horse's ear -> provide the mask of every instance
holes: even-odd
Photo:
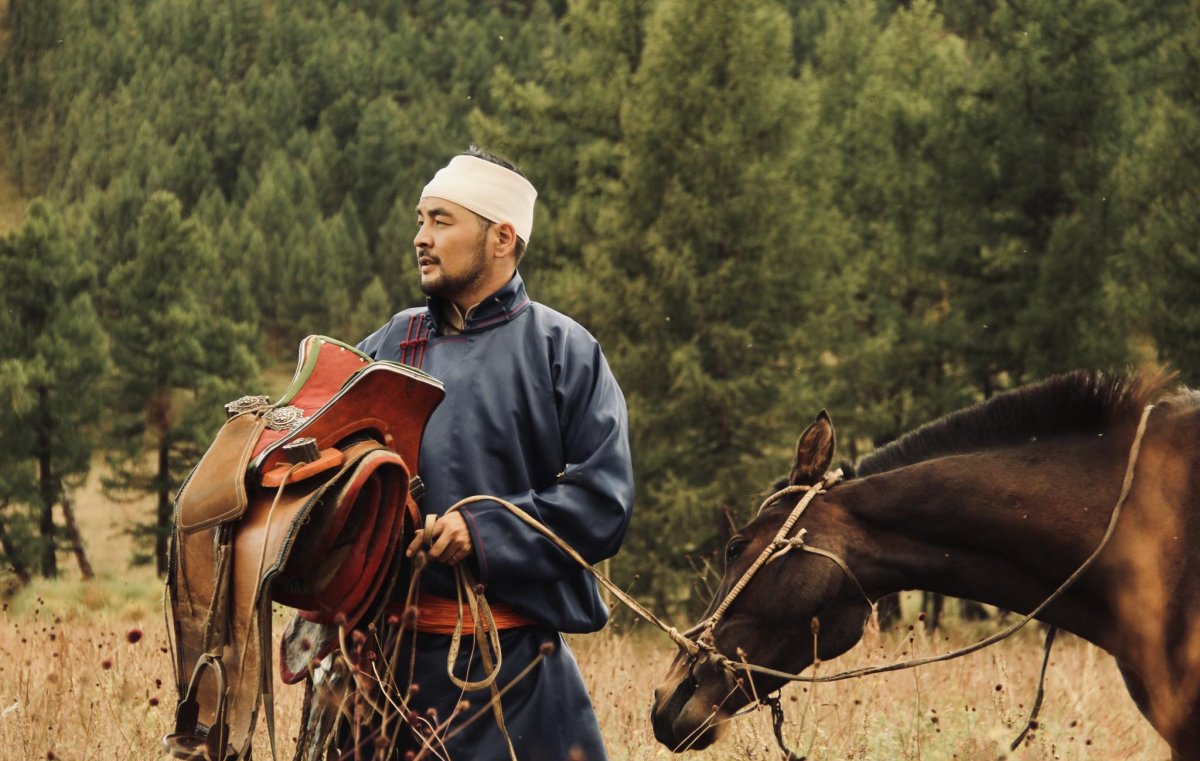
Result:
[[[799,485],[808,486],[818,483],[832,463],[835,447],[835,437],[833,425],[830,417],[826,411],[822,410],[815,419],[801,435],[797,443],[796,456],[788,481],[790,485]]]

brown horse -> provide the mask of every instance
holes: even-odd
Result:
[[[1136,705],[1171,746],[1175,759],[1200,760],[1200,549],[1190,541],[1200,536],[1200,394],[1168,386],[1165,374],[1117,376],[1078,371],[1010,392],[929,424],[864,458],[849,477],[815,496],[789,533],[845,562],[807,552],[789,552],[759,568],[710,632],[715,651],[729,658],[794,674],[846,651],[861,639],[872,599],[901,590],[923,589],[1028,613],[1050,596],[1100,545],[1119,499],[1144,406],[1154,402],[1133,468],[1132,485],[1109,542],[1084,574],[1037,617],[1090,641],[1115,656]],[[655,693],[651,718],[658,741],[677,751],[710,746],[734,711],[779,688],[785,679],[760,673],[735,675],[715,656],[682,652]],[[800,497],[793,489],[768,505],[727,544],[725,573],[710,614],[773,539]],[[775,487],[818,484],[833,460],[834,431],[823,411],[800,437],[791,475]]]

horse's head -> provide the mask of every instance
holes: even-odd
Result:
[[[744,663],[796,674],[817,660],[836,657],[859,641],[870,607],[854,581],[832,559],[794,547],[782,554],[779,547],[770,561],[758,567],[712,626],[708,642],[727,661],[703,651],[697,654],[680,651],[665,679],[655,691],[652,718],[656,739],[677,752],[707,747],[717,739],[726,721],[739,709],[771,694],[786,682],[782,678],[736,669]],[[728,542],[723,579],[703,621],[690,634],[700,634],[778,534],[806,492],[798,489],[778,495]],[[818,485],[834,458],[834,430],[828,415],[822,412],[799,438],[795,462],[785,485],[801,487]],[[833,494],[814,497],[787,535],[794,538],[803,527],[807,543],[841,557],[851,535]]]

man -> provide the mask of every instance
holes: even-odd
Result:
[[[416,258],[427,306],[402,311],[359,345],[370,357],[417,365],[445,383],[446,397],[427,424],[417,466],[426,488],[422,512],[439,516],[431,531],[430,563],[423,576],[416,633],[404,641],[404,652],[416,645],[415,691],[410,707],[433,723],[451,722],[438,731],[448,757],[465,761],[510,758],[498,717],[484,708],[492,696],[487,690],[463,694],[447,677],[447,612],[456,610],[452,566],[466,562],[484,588],[501,630],[503,723],[519,760],[605,759],[596,718],[573,656],[559,632],[592,632],[601,629],[609,616],[594,579],[549,540],[492,500],[473,504],[446,515],[446,509],[466,496],[492,494],[518,505],[593,563],[616,553],[623,539],[632,511],[633,490],[625,402],[595,339],[573,320],[529,299],[517,266],[530,239],[536,190],[511,164],[473,148],[451,160],[425,188],[417,208]],[[454,672],[477,680],[484,671],[478,648],[464,640]],[[418,536],[408,550],[410,557],[426,538]],[[540,662],[526,676],[516,677],[540,656]]]

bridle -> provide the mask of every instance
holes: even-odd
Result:
[[[730,605],[760,568],[794,548],[821,555],[836,563],[852,581],[870,605],[874,604],[845,561],[834,553],[810,546],[803,541],[805,531],[802,527],[794,538],[786,537],[815,496],[834,484],[843,476],[840,470],[831,471],[816,485],[786,487],[767,498],[760,507],[759,511],[787,495],[801,491],[805,492],[775,536],[733,587],[713,613],[682,636],[699,631],[694,650],[684,649],[689,655],[689,672],[702,662],[719,665],[735,675],[740,673],[748,677],[755,673],[789,682],[824,683],[901,670],[962,657],[997,643],[1015,634],[1066,592],[1086,571],[1106,547],[1113,535],[1123,507],[1132,489],[1140,448],[1154,404],[1146,404],[1143,409],[1129,452],[1123,483],[1104,534],[1092,552],[1058,588],[1034,609],[1006,628],[972,644],[941,655],[923,657],[886,665],[856,669],[825,676],[805,676],[755,665],[742,660],[734,660],[716,651],[712,632]],[[1051,625],[1046,633],[1045,649],[1036,698],[1028,721],[1010,748],[1014,751],[1034,725],[1042,701],[1044,679],[1057,627]],[[782,710],[776,697],[750,695],[752,703],[750,711],[763,704],[772,708],[775,735],[786,758],[799,758],[782,743]]]
[[[690,631],[701,630],[696,642],[715,653],[713,631],[733,602],[762,567],[795,549],[822,555],[834,561],[862,592],[861,585],[847,564],[837,554],[809,546],[804,539],[807,530],[801,528],[794,537],[787,536],[814,498],[842,479],[841,468],[827,473],[817,484],[809,486],[791,485],[781,489],[765,499],[758,509],[759,515],[768,506],[791,494],[804,492],[773,538],[733,586],[714,612]]]
[[[725,596],[713,613],[681,636],[695,635],[696,651],[690,651],[687,664],[689,678],[694,680],[694,670],[702,662],[717,661],[727,669],[746,671],[752,667],[744,661],[735,664],[716,650],[713,631],[733,602],[759,570],[795,549],[823,556],[834,562],[853,583],[872,608],[874,604],[846,562],[835,553],[805,543],[806,529],[800,528],[794,536],[788,536],[815,497],[824,493],[844,477],[841,468],[826,473],[818,483],[813,485],[790,485],[777,491],[762,502],[757,511],[758,516],[769,506],[792,494],[803,493],[775,535]],[[750,707],[733,715],[737,716],[757,710],[760,705],[769,707],[772,716],[773,734],[780,749],[787,761],[798,761],[802,758],[788,748],[783,738],[784,711],[778,694],[759,696],[753,693],[746,693],[751,699]],[[739,690],[746,691],[739,678]]]
[[[919,658],[886,665],[860,668],[825,676],[804,676],[731,659],[716,650],[713,632],[732,603],[762,567],[795,549],[823,556],[835,563],[857,587],[868,604],[874,605],[845,560],[833,552],[809,545],[803,540],[806,532],[802,527],[793,538],[788,535],[816,496],[825,492],[843,477],[840,469],[829,472],[816,484],[808,486],[788,486],[769,496],[759,507],[759,511],[788,495],[805,492],[774,537],[729,591],[711,615],[683,633],[665,623],[583,558],[545,526],[511,503],[493,496],[480,495],[464,499],[449,509],[456,509],[476,501],[493,501],[545,536],[592,575],[615,597],[644,619],[666,633],[688,657],[689,676],[699,664],[714,664],[736,675],[762,674],[788,682],[824,683],[901,670],[962,657],[992,645],[1015,634],[1065,593],[1095,561],[1113,536],[1122,508],[1132,489],[1134,474],[1149,417],[1154,405],[1149,403],[1143,409],[1129,453],[1122,488],[1101,541],[1082,563],[1058,588],[1033,610],[1008,627],[973,644],[942,655]],[[784,746],[782,740],[783,713],[777,698],[752,696],[751,711],[763,704],[772,710],[776,736],[786,757],[790,759],[800,758]],[[1029,722],[1011,747],[1015,750],[1035,721],[1042,694],[1041,681],[1044,677],[1056,628],[1051,626],[1048,632],[1038,693]]]

